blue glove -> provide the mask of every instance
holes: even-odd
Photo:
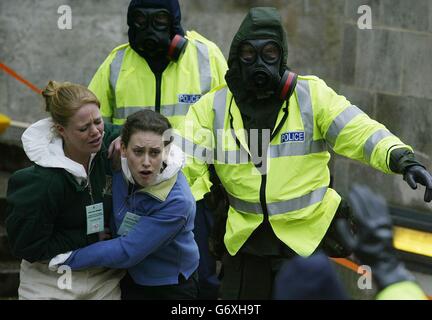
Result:
[[[406,168],[403,175],[405,180],[412,189],[417,189],[417,182],[426,187],[424,198],[424,202],[430,202],[432,199],[432,175],[423,167],[419,165],[414,165]]]

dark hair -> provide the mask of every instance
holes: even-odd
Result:
[[[173,141],[173,137],[171,133],[171,125],[167,118],[162,115],[151,110],[141,110],[127,117],[127,119],[122,130],[121,139],[122,143],[127,147],[131,136],[135,133],[140,131],[147,132],[151,132],[155,133],[164,137],[165,146]]]

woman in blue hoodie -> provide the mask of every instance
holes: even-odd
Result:
[[[121,170],[114,172],[112,189],[113,199],[113,229],[118,236],[113,239],[93,244],[53,259],[51,265],[65,264],[76,270],[98,266],[128,269],[128,275],[121,281],[122,299],[193,299],[197,297],[198,287],[196,271],[199,261],[199,253],[193,234],[195,211],[195,202],[187,182],[181,171],[184,161],[182,150],[171,143],[173,139],[169,133],[171,128],[169,121],[164,116],[149,110],[144,110],[129,116],[124,126],[121,139],[121,149],[122,155]]]

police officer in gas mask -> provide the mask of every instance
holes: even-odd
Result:
[[[195,149],[211,151],[204,157],[194,154],[191,172],[201,173],[211,162],[227,197],[226,221],[222,241],[224,251],[222,260],[224,270],[220,296],[225,299],[268,299],[272,297],[273,282],[282,266],[295,256],[307,257],[323,252],[335,256],[346,256],[350,250],[342,245],[332,229],[335,220],[344,218],[346,211],[339,195],[330,187],[330,175],[327,165],[330,159],[329,146],[338,154],[361,161],[383,172],[402,174],[412,188],[418,183],[426,186],[425,201],[432,201],[432,176],[415,158],[412,148],[329,87],[318,77],[297,75],[287,67],[288,50],[286,37],[279,13],[275,8],[259,7],[250,9],[231,43],[226,78],[227,86],[220,87],[201,98],[189,111],[185,121],[194,125],[182,134],[195,144]],[[332,243],[329,249],[325,243]]]
[[[287,44],[283,29],[275,30],[270,34],[262,34],[257,27],[256,32],[243,37],[239,31],[231,47],[229,60],[231,64],[226,76],[227,83],[234,95],[234,97],[240,109],[245,128],[264,129],[272,129],[275,123],[278,111],[290,93],[288,89],[295,87],[295,78],[287,79],[290,74],[286,65],[288,53]],[[291,72],[291,77],[296,76]]]
[[[127,21],[129,27],[128,34],[131,47],[148,62],[151,68],[155,72],[159,72],[165,69],[168,64],[171,60],[177,61],[181,53],[188,41],[184,38],[185,34],[180,22],[180,14],[173,15],[164,2],[156,1],[152,3],[148,1],[144,4],[140,5],[140,1],[132,1],[129,7]]]
[[[174,129],[179,128],[183,123],[190,106],[213,88],[225,83],[224,77],[227,68],[225,58],[216,45],[195,31],[184,31],[181,24],[181,14],[178,0],[131,0],[128,9],[127,18],[129,43],[121,45],[114,49],[97,71],[89,86],[101,102],[101,113],[105,121],[120,125],[124,123],[128,116],[140,110],[150,109],[166,116]],[[203,197],[209,190],[209,175],[206,171],[191,181],[188,167],[184,167],[183,172],[187,178],[196,201],[195,237],[200,251],[200,264],[198,270],[200,285],[200,298],[216,299],[219,283],[216,274],[216,262],[208,250],[208,233],[212,223],[213,215],[204,204]]]
[[[252,154],[252,160],[259,170],[266,170],[266,156],[267,146],[270,142],[271,132],[275,125],[279,111],[284,104],[287,110],[287,100],[295,88],[297,75],[289,71],[287,66],[288,48],[284,29],[280,26],[274,26],[270,29],[265,29],[251,21],[250,25],[244,20],[245,25],[238,31],[231,45],[229,59],[229,69],[226,75],[226,81],[240,110],[244,128],[249,133],[248,140],[249,148]]]

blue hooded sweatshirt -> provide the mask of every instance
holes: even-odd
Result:
[[[138,215],[139,219],[126,235],[106,241],[102,241],[74,251],[65,263],[75,270],[99,266],[114,268],[126,268],[136,284],[151,286],[170,285],[178,283],[178,277],[181,273],[185,278],[189,278],[198,267],[199,259],[199,251],[193,235],[195,212],[195,201],[185,178],[180,170],[183,164],[183,154],[177,146],[171,146],[166,169],[158,177],[155,185],[137,191],[127,165],[126,159],[122,159],[122,171],[114,173],[112,189],[113,199],[113,214],[114,230],[118,231],[127,212]]]

